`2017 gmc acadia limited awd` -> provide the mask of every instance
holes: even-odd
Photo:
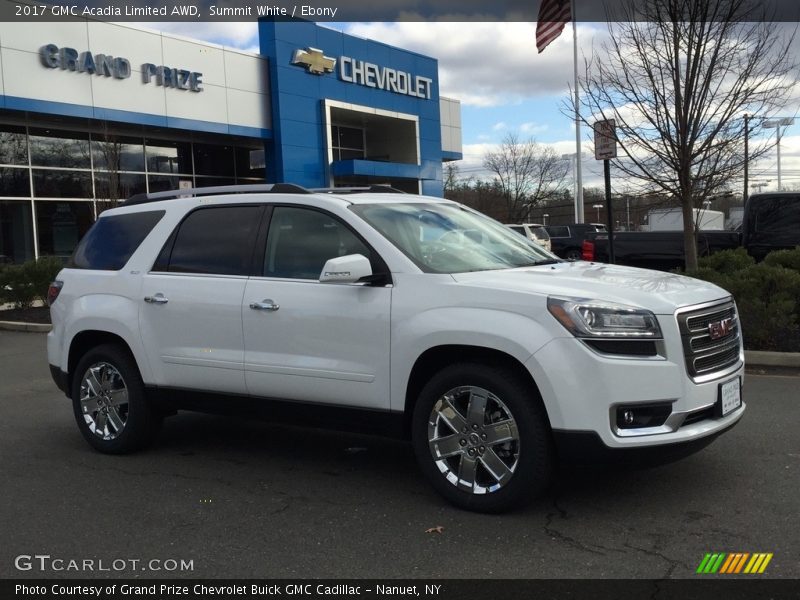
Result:
[[[184,408],[222,411],[410,437],[422,471],[441,494],[460,507],[489,512],[507,510],[542,492],[558,459],[578,456],[652,454],[659,458],[682,455],[701,448],[742,418],[743,352],[735,305],[728,293],[712,284],[677,275],[631,268],[561,260],[498,223],[453,201],[398,193],[313,192],[282,183],[270,187],[185,190],[136,198],[101,214],[49,291],[53,328],[48,337],[48,357],[54,380],[71,400],[79,429],[90,445],[106,453],[130,452],[151,442],[163,416]],[[453,233],[478,230],[480,237]]]

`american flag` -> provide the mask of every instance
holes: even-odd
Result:
[[[566,23],[571,20],[570,0],[542,0],[539,12],[536,33],[536,43],[539,54],[554,40],[560,35],[564,28]]]

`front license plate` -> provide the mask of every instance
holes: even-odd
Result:
[[[738,377],[729,381],[720,384],[719,393],[719,400],[721,408],[721,416],[724,416],[741,406],[742,399],[741,392],[741,379]]]

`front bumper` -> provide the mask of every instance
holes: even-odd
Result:
[[[596,352],[576,338],[558,338],[551,341],[534,354],[526,364],[539,388],[557,439],[562,437],[561,447],[586,447],[588,453],[596,440],[604,449],[615,450],[654,447],[663,452],[666,446],[674,446],[677,452],[681,444],[706,444],[739,421],[746,408],[745,404],[722,418],[708,410],[718,401],[720,383],[736,377],[744,378],[744,361],[718,377],[701,383],[695,383],[688,377],[680,337],[670,336],[664,340],[661,356],[655,358],[613,357]],[[637,432],[629,430],[621,433],[615,425],[614,416],[617,406],[668,404],[674,416],[668,423],[672,426]],[[711,413],[699,419],[684,422],[684,416],[698,414],[704,411]]]
[[[69,397],[68,375],[58,367],[51,364],[49,366],[51,376],[56,385],[65,395]]]
[[[574,465],[603,464],[646,466],[653,466],[665,464],[684,458],[701,450],[714,441],[717,437],[733,428],[738,423],[738,419],[708,435],[680,442],[639,447],[609,448],[595,432],[554,430],[553,436],[560,462]]]

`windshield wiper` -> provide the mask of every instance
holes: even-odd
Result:
[[[563,260],[559,259],[544,259],[526,264],[520,266],[524,267],[529,266],[540,266],[547,265],[556,264],[564,262]]]

